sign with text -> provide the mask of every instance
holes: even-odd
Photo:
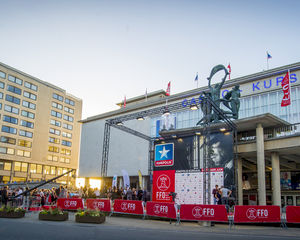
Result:
[[[116,199],[114,202],[114,212],[126,213],[131,214],[143,215],[144,213],[142,202],[143,201],[129,200],[122,200]]]
[[[86,199],[87,208],[89,209],[102,211],[107,212],[111,212],[111,203],[109,199]]]
[[[59,198],[57,202],[57,207],[63,209],[68,210],[72,210],[83,209],[83,200],[80,198]]]
[[[155,162],[154,160],[155,167],[159,167],[172,166],[174,165],[174,144],[172,143],[167,143],[165,144],[159,144],[155,146]]]
[[[280,207],[278,206],[235,206],[234,213],[234,222],[237,223],[243,223],[256,222],[265,223],[269,222],[271,223],[280,222],[281,220],[281,216]]]
[[[287,206],[286,209],[286,217],[287,223],[300,223],[300,206]]]
[[[204,205],[186,204],[182,204],[180,210],[180,219],[182,220],[203,221],[226,222],[228,221],[227,212],[225,206],[226,205]]]
[[[175,208],[174,203],[156,202],[150,202],[152,201],[146,203],[146,211],[147,215],[152,216],[162,217],[167,218],[176,219],[176,212]]]
[[[172,198],[170,195],[170,193],[175,191],[175,170],[168,170],[166,171],[154,171],[153,174],[153,192],[152,199],[153,201],[162,202],[172,202]]]

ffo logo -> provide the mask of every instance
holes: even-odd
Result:
[[[208,208],[194,207],[192,211],[192,215],[196,218],[207,217],[213,217],[215,213],[215,210],[212,208]]]
[[[155,204],[153,208],[155,214],[168,214],[168,206],[158,205],[160,204]]]
[[[64,206],[68,208],[71,207],[76,207],[77,205],[77,201],[67,200],[64,201]]]
[[[104,207],[104,202],[95,201],[93,204],[94,208],[97,209],[103,209]]]
[[[164,174],[163,174],[159,176],[157,180],[157,188],[162,191],[165,191],[169,189],[171,181],[169,177],[170,176],[168,176]]]
[[[247,218],[251,220],[253,220],[257,218],[267,218],[269,214],[268,215],[268,210],[266,209],[259,209],[249,208],[246,213]]]
[[[131,211],[135,211],[136,207],[134,203],[128,203],[124,202],[121,204],[121,208],[123,211],[127,211],[127,210]]]

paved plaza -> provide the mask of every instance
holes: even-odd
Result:
[[[140,239],[144,240],[151,239],[208,239],[212,240],[217,239],[241,239],[245,240],[266,239],[300,239],[300,228],[294,227],[290,227],[286,230],[279,227],[270,226],[236,225],[230,229],[227,224],[217,224],[212,227],[204,227],[195,222],[183,222],[179,225],[171,224],[167,221],[153,220],[129,217],[107,217],[105,224],[81,224],[75,222],[74,212],[69,214],[69,220],[64,222],[38,221],[38,212],[26,213],[25,218],[19,219],[12,219],[0,218],[0,239],[32,239],[44,240],[69,239],[81,239],[85,240],[92,239]]]

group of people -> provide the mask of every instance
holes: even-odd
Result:
[[[229,198],[232,192],[232,191],[228,189],[223,186],[222,185],[220,189],[218,185],[215,185],[215,187],[212,192],[213,197],[214,205],[218,204],[219,205],[228,205],[229,203]]]

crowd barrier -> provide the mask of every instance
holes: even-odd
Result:
[[[69,199],[65,198],[59,198],[57,202],[57,207],[66,210],[74,210],[86,208],[105,212],[136,215],[158,217],[172,220],[177,219],[178,223],[180,220],[189,221],[227,222],[231,225],[235,223],[281,223],[283,227],[287,223],[300,223],[300,206],[287,206],[285,215],[282,214],[279,206],[274,206],[270,205],[264,206],[234,206],[234,212],[233,216],[228,213],[227,212],[225,205],[209,205],[187,204],[178,205],[171,203],[149,201],[145,204],[144,202],[135,200],[124,200],[116,199],[112,204],[112,201],[108,199],[85,199],[86,206],[82,198],[73,198]]]

